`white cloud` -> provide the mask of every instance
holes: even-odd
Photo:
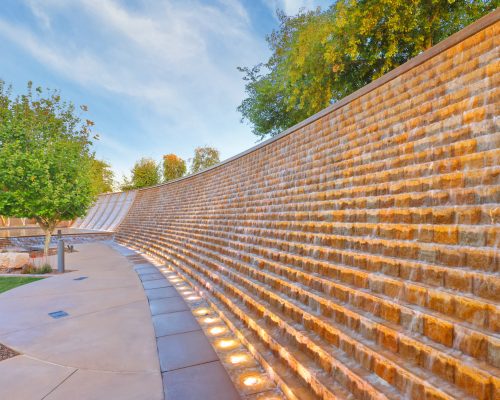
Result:
[[[310,10],[310,9],[314,9],[319,6],[323,7],[332,2],[318,0],[264,0],[264,2],[271,11],[276,15],[275,11],[278,9],[282,10],[288,15],[294,15],[298,13],[302,8]]]
[[[144,131],[135,133],[141,136],[140,144],[150,143],[154,150],[160,152],[165,143],[175,145],[180,142],[214,145],[222,150],[223,157],[231,156],[254,142],[248,127],[238,124],[239,116],[235,109],[243,97],[243,81],[235,66],[252,65],[266,58],[267,49],[263,38],[256,35],[245,7],[237,0],[218,0],[209,6],[205,0],[197,0],[141,2],[134,8],[125,5],[125,1],[111,0],[47,0],[43,1],[25,0],[40,26],[21,24],[0,17],[0,40],[7,39],[25,51],[57,76],[75,84],[91,96],[100,95],[119,99],[129,105],[130,112]],[[125,157],[130,165],[145,148],[126,150],[125,137],[98,129],[102,139],[96,148],[122,171]]]
[[[35,0],[28,0],[27,2],[29,7],[39,23],[42,27],[46,29],[50,29],[51,25],[51,21],[49,15],[43,10],[43,6],[39,1]]]
[[[106,112],[113,113],[114,103],[119,110],[105,121],[107,130],[96,124],[101,139],[96,146],[99,156],[111,161],[119,175],[138,158],[144,155],[158,157],[165,151],[173,151],[188,159],[196,145],[210,144],[219,148],[224,159],[256,143],[248,126],[239,124],[239,115],[235,109],[244,97],[244,83],[235,67],[253,65],[267,58],[268,52],[262,33],[258,35],[242,0],[158,0],[154,1],[138,0],[133,4],[124,0],[23,0],[37,23],[0,17],[0,41],[7,40],[22,49],[36,61],[32,68],[42,65],[54,75],[58,88],[77,87],[92,110],[96,109],[95,103],[106,102]],[[311,8],[317,3],[312,0],[261,0],[272,10],[279,6],[292,15],[303,6]]]

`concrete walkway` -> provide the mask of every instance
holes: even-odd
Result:
[[[0,399],[33,400],[80,399],[161,400],[164,395],[155,335],[151,319],[150,310],[141,282],[132,266],[125,257],[104,243],[76,245],[78,252],[67,255],[67,268],[77,271],[35,282],[0,294],[0,342],[22,354],[0,362]],[[56,311],[65,311],[69,315],[55,320],[47,314]],[[74,280],[80,277],[87,277],[81,280]]]

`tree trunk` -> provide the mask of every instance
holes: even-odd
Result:
[[[50,245],[51,241],[52,231],[49,227],[45,231],[44,252],[45,262],[48,262],[49,250]]]
[[[58,221],[47,221],[40,218],[36,218],[38,224],[43,231],[45,236],[44,245],[44,253],[45,261],[48,262],[49,250],[51,239],[52,233]]]

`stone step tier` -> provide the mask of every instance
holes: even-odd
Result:
[[[500,400],[500,128],[497,117],[500,106],[499,15],[497,11],[450,39],[437,50],[432,49],[386,79],[253,150],[207,171],[167,184],[137,191],[133,204],[114,235],[119,242],[155,256],[203,290],[230,323],[245,333],[247,345],[292,399],[337,399]]]

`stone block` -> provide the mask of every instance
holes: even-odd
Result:
[[[0,268],[11,269],[20,269],[26,264],[30,263],[30,258],[28,253],[24,252],[25,253],[13,252],[0,252]]]
[[[395,376],[395,371],[394,367],[393,367],[386,362],[381,360],[376,359],[374,362],[374,371],[377,375],[388,383],[392,385],[394,384]]]
[[[491,388],[490,379],[483,373],[464,364],[461,364],[456,367],[455,384],[466,391],[469,394],[480,400],[491,400]]]
[[[381,304],[380,309],[380,316],[385,320],[399,324],[400,318],[400,309],[398,306],[385,302]]]
[[[455,227],[447,227],[435,226],[434,229],[434,242],[442,244],[451,245],[456,245],[458,240],[458,229]]]
[[[455,299],[450,295],[446,293],[441,292],[437,290],[429,290],[427,297],[428,301],[427,302],[427,306],[431,309],[443,314],[448,315],[454,315],[455,309]]]
[[[467,246],[474,246],[476,247],[485,246],[486,240],[486,234],[484,229],[479,227],[478,228],[470,227],[465,228],[461,228],[459,232],[459,241],[460,245]]]
[[[440,320],[427,314],[424,318],[424,335],[446,346],[451,347],[453,343],[453,333],[454,329],[452,324],[448,322]]]

